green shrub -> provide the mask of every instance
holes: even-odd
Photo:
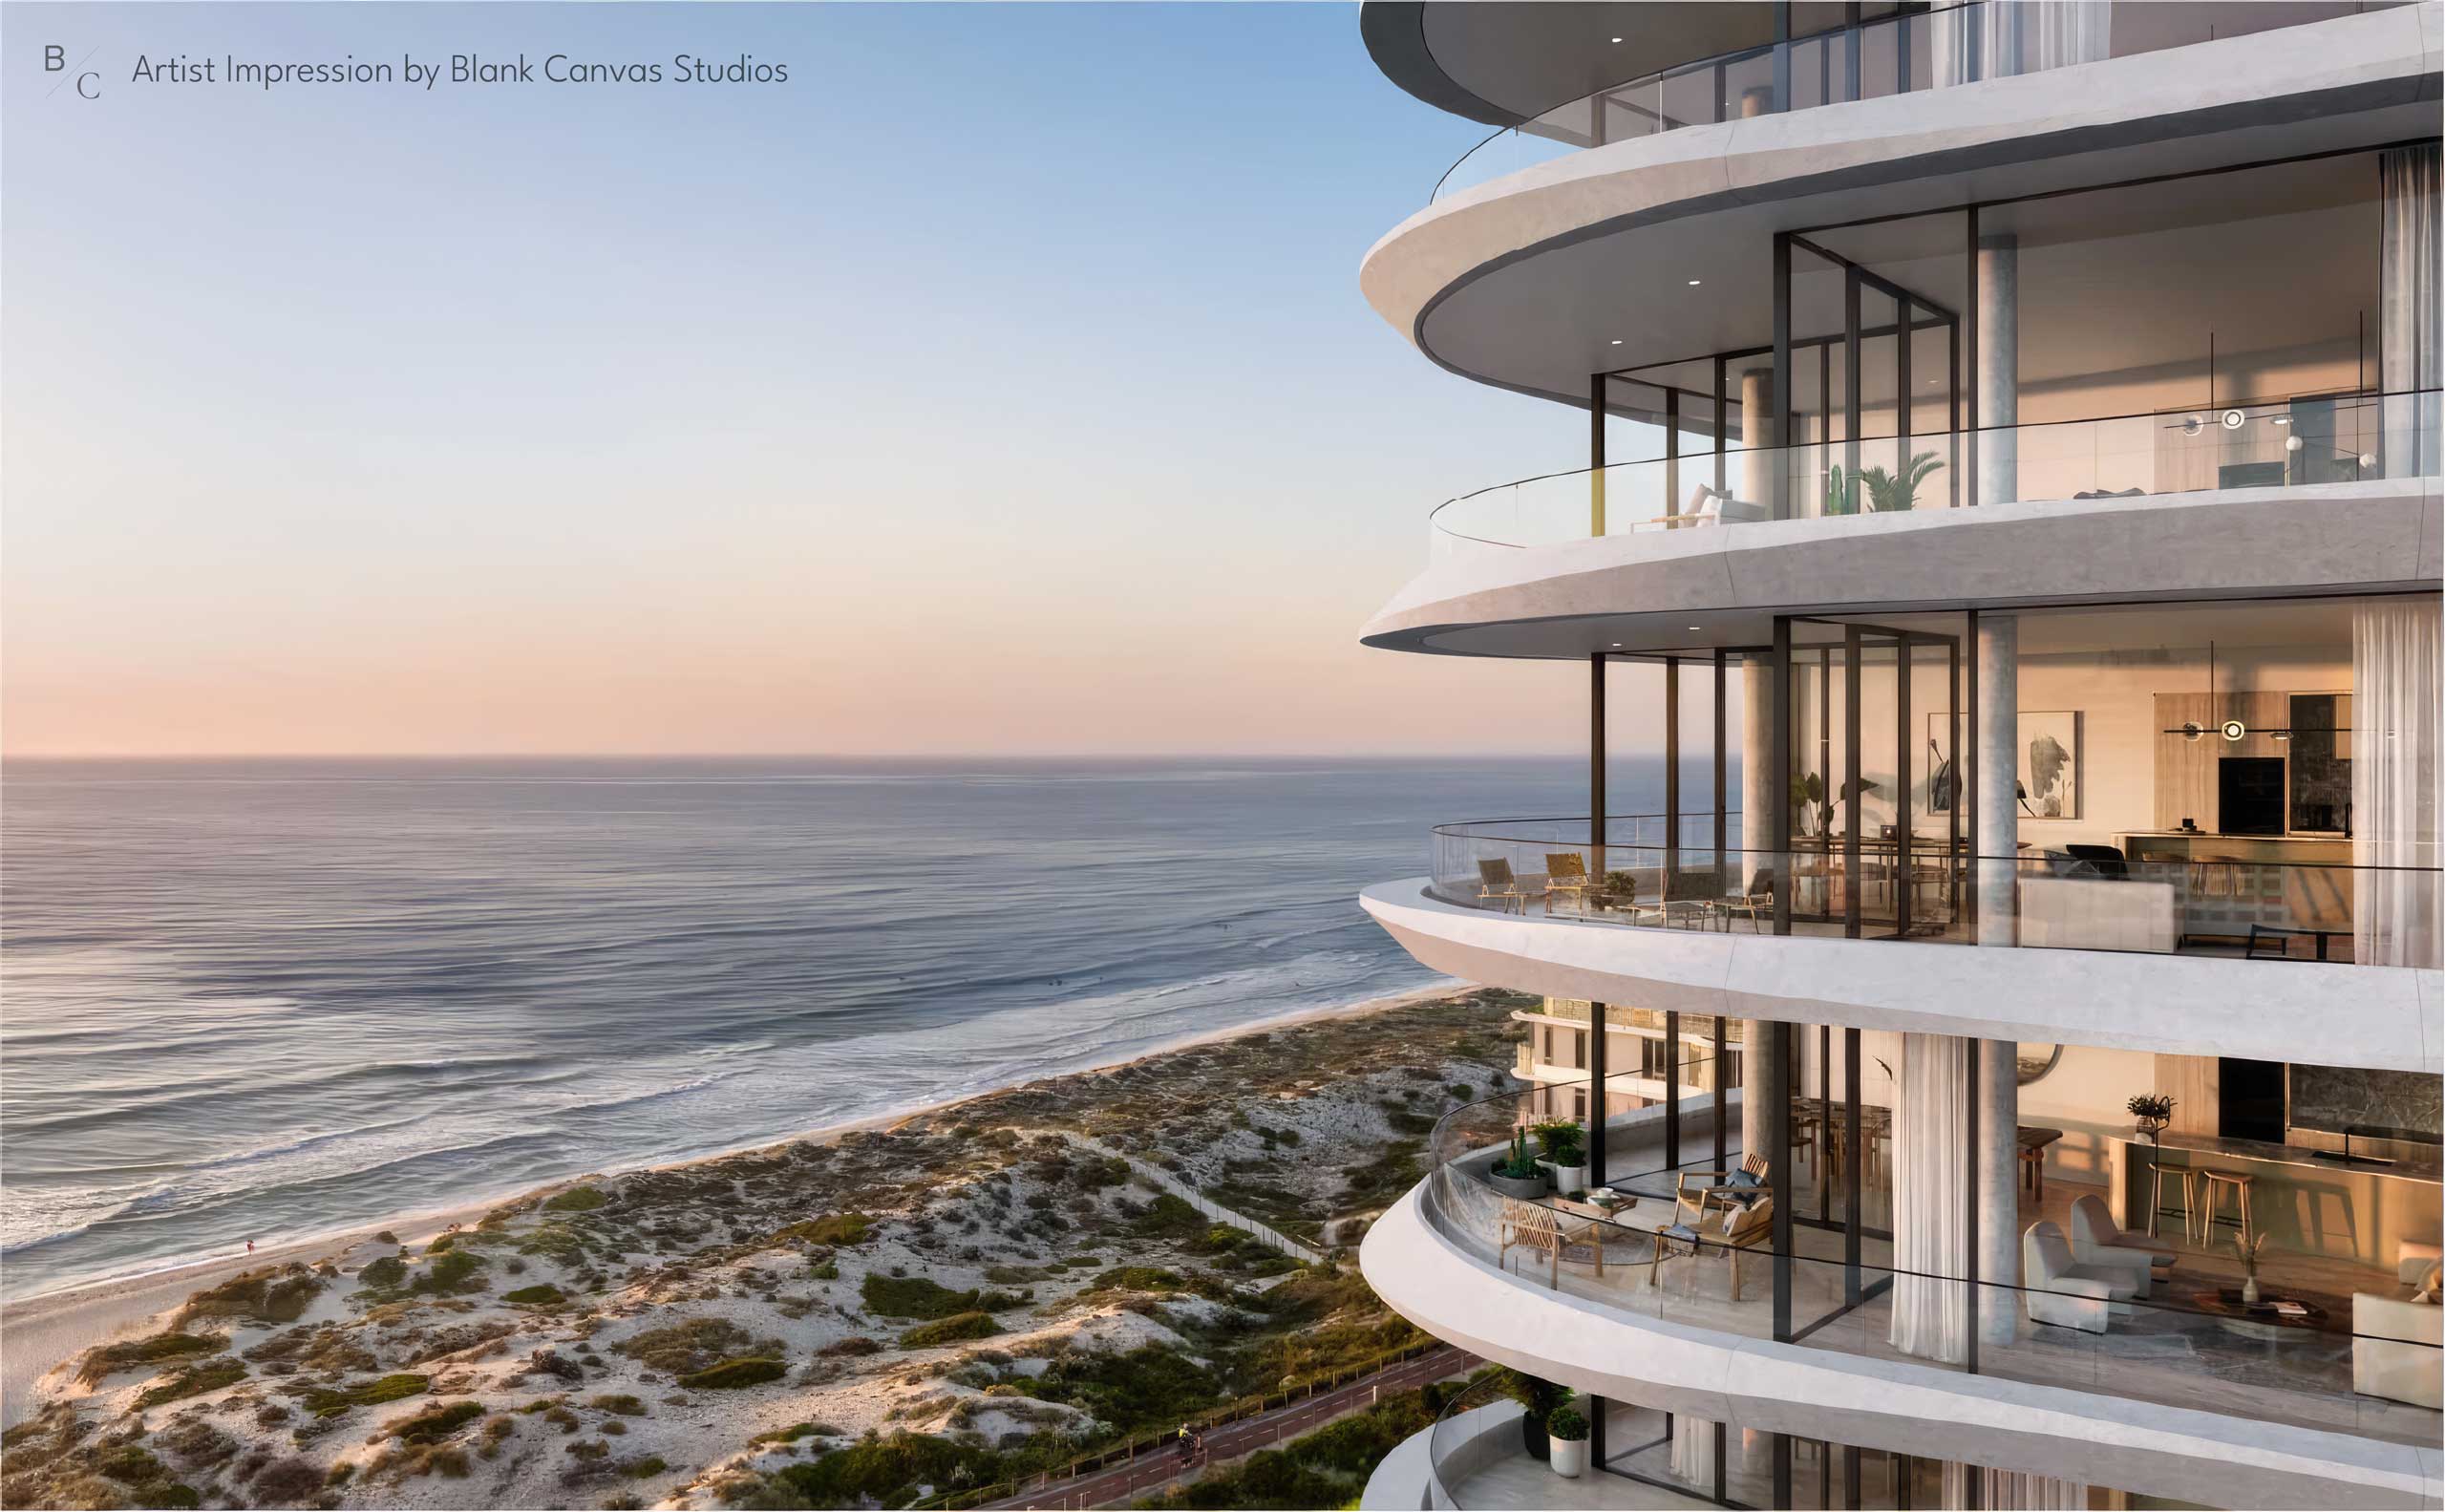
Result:
[[[446,1437],[468,1422],[484,1416],[486,1410],[480,1402],[462,1399],[444,1404],[436,1404],[410,1416],[395,1419],[384,1425],[376,1437],[393,1437],[405,1443],[429,1445]]]
[[[228,1340],[223,1335],[186,1333],[173,1330],[140,1339],[100,1346],[88,1352],[80,1367],[78,1376],[80,1383],[93,1386],[114,1373],[161,1361],[213,1354],[225,1348]]]
[[[715,1366],[679,1377],[677,1384],[686,1389],[724,1390],[750,1387],[780,1379],[786,1374],[786,1367],[781,1360],[766,1357],[747,1357],[729,1360]]]
[[[241,1318],[261,1323],[290,1323],[302,1315],[324,1284],[309,1272],[287,1274],[268,1268],[241,1274],[214,1288],[191,1295],[178,1316],[173,1330],[182,1330],[186,1324],[200,1318],[218,1317]]]
[[[989,1312],[971,1310],[920,1325],[905,1331],[899,1340],[903,1349],[919,1349],[992,1336],[1004,1331]]]
[[[995,1461],[989,1451],[962,1447],[940,1437],[901,1432],[826,1453],[810,1463],[790,1465],[773,1478],[814,1507],[840,1507],[866,1504],[905,1505],[921,1484],[943,1487],[989,1483],[994,1479]]]
[[[590,1212],[605,1206],[609,1200],[601,1190],[589,1185],[581,1185],[560,1193],[545,1201],[542,1205],[545,1210],[570,1212]]]
[[[557,1287],[549,1284],[540,1284],[514,1289],[503,1294],[502,1300],[515,1305],[546,1307],[562,1305],[566,1299]]]
[[[1025,1299],[1009,1292],[969,1290],[952,1291],[925,1277],[895,1277],[870,1273],[863,1280],[861,1292],[867,1310],[883,1316],[921,1319],[941,1319],[959,1313],[980,1310],[992,1311],[1023,1305]]]
[[[429,1376],[402,1372],[340,1389],[309,1388],[301,1395],[305,1409],[319,1419],[336,1416],[357,1407],[377,1405],[425,1394],[430,1388]]]
[[[469,1250],[454,1249],[436,1258],[422,1274],[410,1283],[406,1289],[413,1294],[444,1295],[483,1289],[485,1284],[478,1274],[488,1264],[481,1255]]]
[[[221,1389],[244,1379],[248,1374],[245,1365],[236,1358],[223,1356],[185,1368],[138,1395],[134,1406],[138,1410]]]
[[[863,1212],[842,1212],[794,1224],[779,1230],[776,1237],[839,1247],[851,1247],[865,1242],[878,1220]]]
[[[397,1288],[405,1281],[406,1266],[399,1258],[393,1256],[375,1260],[363,1267],[358,1273],[360,1283],[369,1288],[387,1290]]]
[[[642,1399],[632,1394],[606,1394],[595,1395],[587,1404],[596,1409],[623,1416],[647,1416],[648,1409]]]
[[[616,1468],[622,1475],[634,1479],[643,1479],[661,1474],[668,1468],[667,1462],[658,1455],[648,1454],[621,1462]]]
[[[802,1421],[780,1429],[771,1430],[754,1435],[749,1441],[751,1445],[768,1443],[790,1443],[808,1437],[843,1437],[842,1431],[833,1424],[818,1421]]]
[[[870,1355],[881,1352],[884,1346],[872,1338],[852,1335],[836,1341],[818,1350],[817,1354],[825,1357],[842,1357]]]
[[[1188,1289],[1189,1284],[1175,1272],[1154,1267],[1141,1265],[1113,1267],[1097,1277],[1090,1289],[1173,1292]]]
[[[703,1371],[722,1361],[749,1355],[780,1353],[781,1346],[777,1341],[757,1342],[746,1330],[725,1318],[715,1316],[691,1319],[643,1332],[614,1347],[614,1352],[638,1360],[651,1369],[674,1375]]]

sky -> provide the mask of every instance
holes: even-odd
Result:
[[[1371,66],[1353,5],[9,6],[0,12],[0,749],[11,755],[756,753],[918,754],[1513,754],[1584,749],[1584,669],[1411,655],[1361,649],[1359,626],[1426,563],[1426,511],[1449,495],[1584,461],[1584,415],[1442,373],[1365,305],[1358,262],[1483,132],[1403,95]],[[786,84],[139,83],[137,58],[442,63],[455,54],[663,64],[679,55],[788,65]]]

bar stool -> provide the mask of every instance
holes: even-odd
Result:
[[[2157,1236],[2159,1217],[2162,1210],[2166,1182],[2169,1176],[2178,1181],[2186,1240],[2192,1238],[2199,1226],[2197,1180],[2202,1173],[2184,1166],[2168,1166],[2159,1158],[2152,1160],[2153,1181],[2147,1228],[2150,1237]]]
[[[2226,1221],[2219,1211],[2227,1191],[2232,1193],[2239,1216],[2237,1220],[2243,1247],[2249,1247],[2254,1240],[2250,1194],[2255,1176],[2247,1174],[2210,1170],[2202,1173],[2205,1180],[2203,1211],[2200,1225],[2202,1245],[2210,1238],[2215,1225]]]

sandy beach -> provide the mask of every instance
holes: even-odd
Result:
[[[261,1246],[254,1252],[202,1258],[141,1274],[99,1280],[30,1298],[0,1309],[0,1412],[10,1427],[24,1422],[73,1387],[63,1367],[92,1346],[143,1336],[191,1295],[267,1268],[333,1262],[349,1270],[378,1255],[419,1249],[452,1229],[470,1230],[502,1206],[498,1202],[473,1202],[447,1209],[396,1214],[334,1233]],[[1240,1043],[1275,1037],[1295,1045],[1314,1025],[1346,1025],[1455,999],[1453,987],[1439,986],[1347,1006],[1313,1008],[1187,1038],[1106,1065],[956,1099],[889,1111],[808,1131],[791,1139],[754,1146],[764,1151],[807,1144],[831,1145],[887,1131],[936,1129],[983,1111],[1046,1113],[1044,1123],[1098,1124],[1095,1088],[1125,1085],[1141,1072],[1213,1055]],[[702,1172],[749,1154],[731,1150],[589,1177],[588,1182]],[[1330,1126],[1316,1128],[1313,1139],[1329,1142],[1337,1132]]]

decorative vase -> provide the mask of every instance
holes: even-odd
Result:
[[[2241,1293],[2243,1304],[2246,1307],[2255,1307],[2260,1301],[2260,1291],[2258,1280],[2254,1271],[2246,1274]]]
[[[1550,1453],[1550,1466],[1557,1476],[1568,1479],[1577,1479],[1584,1473],[1588,1443],[1584,1440],[1558,1439],[1551,1440]]]
[[[2170,1121],[2160,1118],[2141,1118],[2137,1122],[2137,1132],[2146,1137],[2153,1145],[2161,1147],[2160,1134]]]

